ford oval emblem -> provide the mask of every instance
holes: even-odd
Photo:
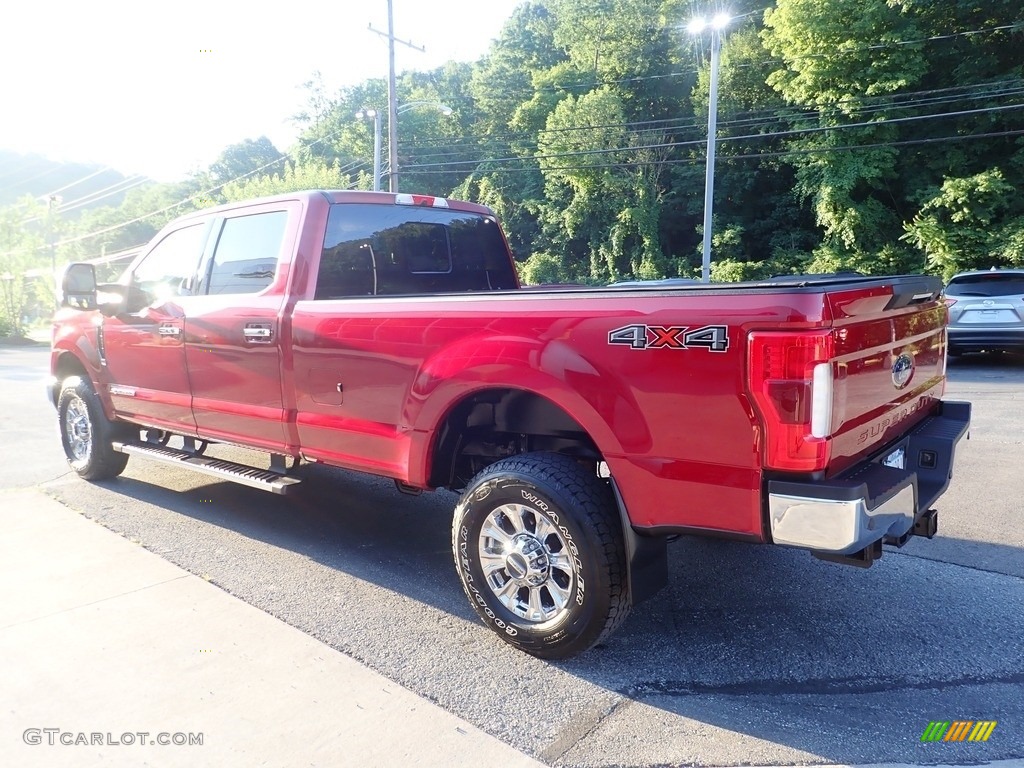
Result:
[[[891,373],[894,386],[898,389],[904,388],[910,381],[914,371],[914,361],[911,355],[905,353],[898,356],[893,362]]]

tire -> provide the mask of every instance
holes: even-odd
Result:
[[[627,566],[620,518],[609,486],[568,456],[551,453],[529,453],[498,461],[482,471],[469,483],[456,508],[453,524],[453,548],[456,567],[469,601],[483,621],[507,643],[543,659],[565,659],[589,649],[614,631],[629,613],[630,606],[626,580]]]
[[[58,412],[60,432],[64,451],[70,466],[81,478],[88,480],[98,480],[112,478],[122,473],[128,461],[128,455],[113,450],[112,441],[130,436],[130,432],[126,425],[116,424],[107,419],[101,403],[90,382],[82,377],[75,376],[64,380],[58,402]]]

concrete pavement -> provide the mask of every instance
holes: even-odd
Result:
[[[0,491],[0,766],[11,767],[103,766],[537,766],[541,764],[357,662],[33,490]]]

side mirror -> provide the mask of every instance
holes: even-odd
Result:
[[[61,300],[61,306],[82,310],[93,310],[97,308],[97,289],[94,265],[87,263],[72,263],[65,270],[61,284],[62,293]]]

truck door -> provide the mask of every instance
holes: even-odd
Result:
[[[412,436],[405,410],[424,361],[440,347],[479,331],[479,322],[468,320],[458,304],[422,299],[434,294],[507,289],[518,287],[508,251],[497,222],[488,216],[440,208],[374,204],[334,204],[329,215],[313,300],[297,301],[293,315],[293,366],[296,396],[296,425],[304,455],[340,465],[405,479]]]
[[[193,396],[192,407],[198,431],[204,437],[239,442],[281,452],[288,442],[286,412],[282,390],[282,331],[280,317],[285,298],[286,271],[278,269],[285,241],[293,243],[302,210],[296,201],[251,207],[226,213],[214,222],[211,243],[201,266],[196,295],[190,298],[188,315],[185,319],[185,351]]]
[[[132,420],[178,432],[191,433],[195,431],[183,341],[184,305],[193,285],[209,227],[207,222],[197,222],[168,233],[138,263],[131,272],[124,311],[113,317],[104,317],[102,327],[102,348],[110,379],[109,391],[115,412]]]

